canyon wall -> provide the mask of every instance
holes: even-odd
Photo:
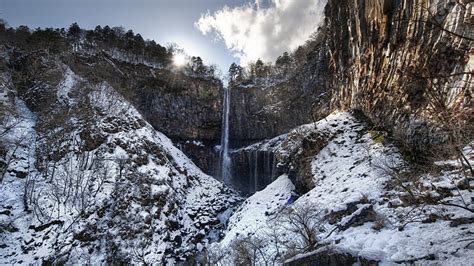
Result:
[[[235,88],[232,126],[234,140],[268,139],[297,125],[315,121],[336,110],[356,111],[369,119],[373,127],[388,131],[407,155],[414,159],[424,159],[450,154],[470,141],[473,133],[474,116],[472,103],[474,59],[473,39],[474,35],[474,11],[472,1],[413,1],[357,0],[345,1],[329,0],[325,9],[325,23],[319,31],[325,35],[324,41],[316,46],[308,62],[296,71],[296,75],[288,81],[278,83],[267,88],[249,87]],[[234,155],[238,169],[252,169],[256,160],[249,159],[249,154],[262,152],[257,144],[246,148],[235,150]],[[245,174],[243,178],[253,186],[253,174]],[[266,180],[264,173],[259,180]]]
[[[336,109],[361,111],[375,126],[388,131],[407,150],[415,154],[439,151],[446,144],[458,146],[470,138],[473,131],[472,95],[473,39],[473,4],[469,1],[411,1],[357,0],[343,1],[329,0],[325,9],[325,23],[317,30],[322,37],[306,55],[305,62],[285,78],[270,77],[263,83],[252,81],[231,87],[230,124],[230,146],[235,149],[232,156],[235,160],[233,172],[245,172],[237,184],[249,183],[248,192],[267,183],[255,186],[255,179],[271,181],[271,177],[259,170],[260,161],[251,158],[260,157],[268,164],[270,155],[259,155],[259,151],[246,149],[242,147],[287,133],[299,125],[319,120]],[[76,73],[93,83],[106,81],[134,105],[154,128],[166,134],[201,168],[209,174],[215,174],[217,170],[222,114],[222,84],[219,80],[192,76],[171,68],[132,62],[103,51],[80,52],[69,49],[55,55]],[[37,64],[38,56],[11,53],[12,59],[21,67]],[[37,95],[42,99],[41,108],[46,108],[52,96],[45,90]],[[255,172],[262,172],[262,178],[255,177]],[[26,87],[33,84],[19,84]],[[37,75],[33,71],[27,75]]]
[[[181,71],[164,68],[155,68],[140,64],[132,64],[111,58],[105,54],[99,56],[73,55],[68,59],[73,70],[86,77],[91,77],[97,80],[104,80],[118,88],[156,129],[163,132],[175,140],[199,139],[204,140],[218,140],[220,136],[220,126],[222,103],[221,95],[222,91],[222,83],[216,79],[208,79],[186,75]],[[89,64],[92,60],[95,67],[91,69]]]
[[[329,76],[332,94],[331,104],[333,109],[339,108],[360,110],[377,125],[392,132],[394,136],[411,150],[424,153],[429,149],[448,142],[453,135],[453,128],[472,133],[472,78],[474,49],[472,45],[474,34],[473,26],[474,14],[472,1],[415,1],[361,0],[343,1],[329,0],[326,9],[327,44],[329,48]]]

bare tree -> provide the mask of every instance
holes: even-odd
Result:
[[[308,204],[304,205],[298,205],[295,207],[286,208],[278,214],[275,221],[280,229],[286,232],[289,232],[291,236],[286,241],[282,241],[283,245],[290,249],[293,249],[299,252],[306,252],[311,251],[317,248],[320,241],[320,233],[326,230],[325,229],[322,224],[321,210],[318,210],[315,206]]]
[[[248,236],[250,237],[240,238],[236,240],[232,243],[231,247],[233,258],[233,265],[254,265],[261,264],[268,265],[268,261],[267,256],[265,251],[266,241],[261,238]]]

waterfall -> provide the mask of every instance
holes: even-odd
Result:
[[[221,178],[225,183],[229,183],[231,176],[231,162],[229,154],[229,121],[230,99],[230,88],[224,88],[224,100],[223,105],[222,124],[221,147],[220,154],[221,168],[220,166],[221,174]]]
[[[253,172],[254,178],[254,191],[257,192],[258,190],[258,174],[259,176],[258,169],[258,151],[255,151],[254,154],[255,154],[254,159],[254,174]]]

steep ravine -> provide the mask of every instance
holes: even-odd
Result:
[[[108,64],[103,56],[78,53],[64,53],[58,56],[42,51],[28,52],[2,46],[1,81],[0,85],[2,113],[2,176],[0,190],[0,264],[58,263],[93,264],[148,263],[171,264],[194,259],[209,242],[219,239],[223,226],[221,215],[240,202],[239,195],[224,184],[205,174],[187,157],[175,147],[170,139],[153,127],[135,107],[131,98],[125,98],[126,88],[115,79],[97,75],[107,71],[110,64],[118,72],[130,75],[144,69],[152,75],[158,74],[150,68],[110,59]],[[95,64],[95,75],[75,59]],[[161,70],[170,75],[171,71]]]

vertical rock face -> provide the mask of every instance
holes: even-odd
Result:
[[[235,146],[252,143],[271,138],[287,132],[296,126],[320,119],[328,114],[330,96],[327,92],[327,54],[326,47],[322,44],[317,46],[313,52],[308,55],[308,63],[297,70],[291,78],[280,80],[276,78],[269,80],[268,84],[245,84],[232,87],[230,122],[230,137]]]
[[[231,143],[237,148],[282,134],[299,125],[317,120],[338,109],[362,111],[375,125],[391,132],[407,149],[420,154],[429,152],[433,149],[445,151],[444,147],[457,141],[462,142],[463,136],[457,136],[453,129],[472,135],[473,130],[472,85],[472,74],[474,63],[474,50],[472,44],[474,33],[472,26],[474,19],[473,4],[468,1],[411,1],[357,0],[343,1],[329,0],[325,10],[325,24],[322,29],[326,36],[308,57],[308,61],[298,69],[297,74],[287,80],[271,80],[270,85],[244,84],[232,88],[231,125]],[[250,190],[255,181],[254,169],[260,167],[260,155],[263,151],[256,144],[237,150],[233,153],[234,173],[240,173],[236,184],[240,186],[245,183]],[[261,181],[266,179],[263,172],[258,175]]]
[[[392,131],[396,137],[415,150],[422,151],[431,146],[445,141],[444,131],[453,126],[472,130],[472,94],[473,30],[472,25],[474,18],[473,4],[468,1],[411,1],[359,0],[343,1],[329,0],[326,9],[327,42],[329,49],[329,77],[333,96],[331,100],[332,108],[345,108],[362,110],[374,123]],[[450,122],[448,126],[442,122]]]
[[[191,79],[183,78],[180,82],[176,82],[175,87],[158,86],[151,88],[144,88],[138,99],[138,105],[147,119],[157,128],[161,128],[174,138],[179,139],[189,139],[212,140],[218,139],[220,130],[220,116],[222,103],[220,95],[222,90],[222,86],[220,82],[200,79]]]

